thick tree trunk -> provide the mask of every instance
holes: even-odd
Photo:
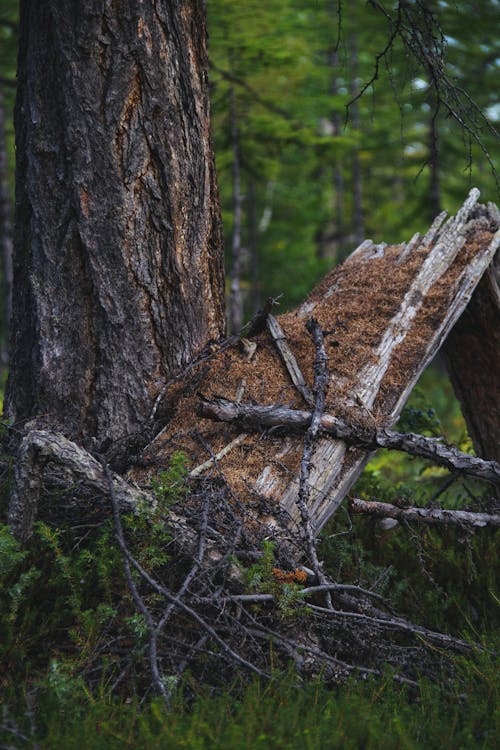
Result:
[[[12,357],[5,413],[18,425],[35,417],[39,426],[54,428],[83,443],[102,447],[140,429],[148,419],[155,399],[166,379],[178,371],[212,339],[220,338],[224,330],[221,226],[210,138],[204,6],[203,0],[160,2],[82,3],[78,0],[25,0],[21,2],[19,86],[16,110],[17,148],[17,178]]]

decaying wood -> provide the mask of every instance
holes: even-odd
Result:
[[[293,383],[306,402],[310,406],[314,406],[315,401],[310,389],[306,382],[295,357],[287,342],[286,337],[281,327],[275,317],[270,314],[267,317],[267,327],[275,343],[281,358],[288,372]]]
[[[500,243],[500,233],[495,222],[495,237],[489,237],[482,253],[476,254],[464,268],[457,279],[449,280],[455,288],[447,306],[435,320],[434,328],[419,345],[423,348],[414,352],[410,362],[404,362],[403,353],[406,347],[415,348],[415,326],[424,308],[433,306],[432,293],[440,286],[443,295],[443,283],[450,273],[457,255],[466,247],[468,233],[474,222],[472,218],[479,195],[478,190],[472,190],[467,200],[455,217],[442,224],[442,217],[432,226],[430,235],[419,242],[414,237],[410,254],[403,245],[399,254],[403,264],[429,242],[429,251],[410,284],[396,312],[382,333],[381,339],[365,365],[357,375],[354,385],[346,396],[347,403],[359,400],[368,412],[377,406],[381,412],[379,419],[389,426],[395,422],[417,379],[439,349],[446,336],[466,306],[476,285],[491,261]],[[318,531],[335,511],[368,460],[369,454],[361,452],[346,454],[345,444],[326,441],[317,446],[314,458],[315,469],[311,477],[316,493],[311,509]],[[367,263],[388,251],[386,247],[364,244],[351,256],[351,260],[360,256]],[[404,373],[399,389],[388,387],[389,393],[383,393],[393,367],[401,368]],[[292,482],[282,496],[282,504],[290,513],[297,482]],[[299,312],[303,316],[311,314],[311,303],[306,302]],[[481,216],[489,221],[495,221],[486,208]],[[326,293],[335,294],[335,290],[331,288]],[[359,289],[358,294],[364,294],[367,290]],[[331,387],[337,386],[333,376]]]
[[[172,387],[164,396],[173,416],[155,445],[154,458],[168,457],[173,448],[185,450],[195,467],[207,460],[192,434],[192,419],[197,407],[196,391],[203,391],[213,403],[216,395],[235,402],[242,379],[246,380],[244,409],[256,404],[295,411],[303,409],[304,402],[294,373],[301,373],[307,388],[312,389],[314,348],[304,324],[313,314],[322,329],[329,360],[324,419],[334,418],[359,430],[356,440],[352,431],[326,434],[325,425],[312,450],[308,483],[308,512],[316,534],[337,508],[377,446],[412,450],[419,444],[420,453],[453,469],[475,472],[490,481],[497,482],[497,466],[466,457],[438,442],[403,437],[390,431],[421,372],[428,365],[468,303],[473,292],[491,262],[500,243],[498,217],[493,208],[478,205],[478,191],[473,189],[458,214],[447,220],[441,214],[423,238],[416,234],[407,245],[387,246],[365,242],[340,266],[330,272],[296,311],[279,316],[271,330],[253,334],[257,348],[249,362],[237,344],[214,354],[199,383],[193,370],[193,385]],[[220,458],[220,468],[252,519],[263,521],[262,534],[279,534],[301,521],[297,505],[304,436],[267,428],[264,434],[251,434]],[[216,456],[242,432],[241,425],[218,427],[208,418],[197,421],[197,429]],[[297,366],[285,364],[277,349],[277,339],[285,343]],[[150,473],[136,471],[130,475],[140,482],[149,480]],[[305,411],[302,428],[308,428],[310,415]]]
[[[422,522],[433,525],[447,525],[451,524],[476,527],[495,526],[500,526],[500,514],[479,513],[455,510],[447,510],[439,508],[400,507],[387,503],[375,501],[366,501],[356,498],[350,498],[350,510],[357,514],[365,514],[383,518],[392,518],[399,521],[414,522]]]
[[[322,414],[320,421],[320,426],[323,434],[327,434],[368,450],[383,448],[402,451],[431,460],[436,464],[457,472],[462,472],[489,482],[500,486],[500,464],[494,461],[488,461],[462,452],[452,446],[447,445],[438,438],[431,438],[413,433],[401,433],[383,428],[360,427],[328,414]],[[203,398],[200,404],[200,411],[205,417],[228,422],[235,422],[250,429],[273,428],[283,430],[307,430],[311,424],[312,413],[304,410],[293,410],[278,406],[264,406],[242,403],[237,403],[221,398],[211,400]]]
[[[304,440],[299,479],[299,487],[296,502],[300,517],[303,536],[307,546],[308,557],[312,564],[316,576],[320,584],[324,585],[326,580],[319,561],[315,541],[315,530],[309,512],[309,493],[310,489],[309,480],[311,457],[321,424],[325,402],[325,393],[328,381],[327,364],[327,357],[324,344],[324,338],[321,328],[315,319],[310,319],[305,326],[313,339],[316,353],[314,364],[314,406]],[[328,608],[333,609],[330,595],[328,591],[326,595]]]
[[[48,431],[35,429],[29,431],[21,442],[15,464],[9,511],[9,524],[17,538],[24,541],[31,536],[34,521],[36,517],[39,499],[42,490],[43,476],[47,464],[53,463],[65,472],[67,487],[76,486],[81,482],[106,498],[109,494],[109,479],[101,463],[85,450],[62,435]],[[116,499],[121,509],[128,512],[143,508],[155,509],[157,502],[153,494],[132,485],[117,474],[110,474]],[[168,518],[168,523],[180,545],[190,550],[194,548],[196,541],[196,536],[183,517],[171,512]]]

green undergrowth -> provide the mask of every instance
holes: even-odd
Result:
[[[134,698],[117,701],[103,688],[96,694],[90,694],[80,682],[72,681],[70,691],[60,680],[39,689],[37,711],[15,723],[6,721],[0,737],[3,747],[35,747],[53,750],[89,748],[107,750],[115,748],[168,749],[182,748],[224,750],[263,748],[291,748],[316,750],[320,748],[400,749],[405,748],[495,748],[500,729],[497,688],[494,670],[488,656],[477,659],[473,671],[468,663],[458,663],[459,676],[455,682],[440,687],[423,681],[415,693],[394,685],[390,672],[382,680],[363,682],[352,680],[338,689],[329,690],[317,682],[298,686],[292,674],[276,679],[265,685],[256,681],[237,697],[232,691],[215,697],[199,695],[190,705],[178,697],[169,713],[156,698],[139,705]],[[16,738],[15,732],[23,734],[27,739]]]
[[[494,528],[432,527],[424,524],[414,525],[399,524],[387,530],[377,519],[351,515],[346,504],[335,515],[324,530],[320,551],[329,575],[334,579],[370,588],[387,597],[395,609],[421,624],[475,640],[495,632],[500,626],[498,549],[498,530]],[[367,500],[375,500],[405,506],[433,506],[451,509],[488,510],[498,505],[490,486],[462,477],[452,478],[446,470],[404,453],[379,451],[368,464],[363,474],[349,494]],[[426,370],[414,390],[396,428],[444,438],[465,452],[472,452],[472,445],[450,382],[434,365]]]
[[[387,531],[374,519],[349,516],[348,508],[342,508],[324,530],[320,551],[328,575],[335,581],[360,585],[383,595],[397,612],[416,622],[482,644],[485,649],[456,659],[455,677],[450,681],[450,670],[433,684],[423,681],[410,691],[394,682],[391,672],[375,681],[354,680],[329,688],[316,682],[298,683],[294,673],[277,675],[270,683],[236,684],[227,693],[211,694],[189,673],[179,687],[170,713],[147,690],[147,640],[143,618],[138,616],[129,593],[111,522],[65,529],[38,522],[32,541],[22,549],[4,524],[0,524],[0,705],[0,748],[260,748],[495,748],[499,726],[495,646],[498,650],[499,614],[497,548],[498,532],[488,529],[437,528],[399,525]],[[447,479],[440,470],[399,454],[380,453],[371,462],[351,494],[369,499],[412,504],[442,503],[444,507],[489,507],[488,490],[461,478],[441,491]],[[184,454],[173,454],[170,467],[155,479],[156,511],[143,509],[122,519],[132,553],[148,571],[174,584],[177,561],[170,556],[171,541],[161,522],[162,514],[188,497],[187,466]],[[414,393],[399,428],[444,435],[469,451],[470,447],[461,418],[446,382],[438,379],[432,408],[426,403],[426,385]],[[248,591],[276,594],[282,621],[294,616],[301,601],[299,581],[280,582],[271,542],[265,543],[262,558],[242,571]],[[128,676],[120,681],[124,653],[130,654]],[[0,511],[3,522],[6,515],[6,485]]]

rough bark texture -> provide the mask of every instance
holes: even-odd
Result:
[[[479,284],[469,304],[449,336],[444,347],[444,353],[453,387],[461,404],[463,413],[477,454],[485,458],[500,461],[500,253],[498,253]],[[492,206],[490,210],[500,217],[496,208]]]
[[[204,2],[133,0],[82,3],[78,0],[25,0],[21,3],[19,81],[16,115],[18,165],[17,177],[12,366],[5,411],[18,424],[30,418],[85,444],[102,447],[140,429],[149,416],[154,400],[168,377],[177,372],[211,340],[220,337],[224,328],[221,230],[210,138]]]

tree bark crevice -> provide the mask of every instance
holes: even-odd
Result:
[[[131,5],[127,13],[117,15],[108,9],[90,12],[74,0],[55,3],[21,3],[19,77],[16,108],[17,168],[13,324],[11,371],[6,397],[6,414],[17,425],[37,418],[40,427],[64,432],[68,437],[97,448],[142,429],[165,380],[177,373],[212,340],[224,334],[222,244],[221,225],[210,134],[204,4],[199,0],[185,8],[174,4],[158,14],[152,5]]]

